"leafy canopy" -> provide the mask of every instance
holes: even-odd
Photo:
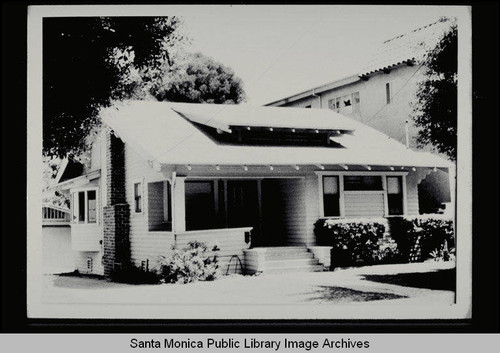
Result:
[[[452,160],[456,160],[457,136],[457,31],[456,24],[452,22],[450,28],[444,35],[434,49],[428,53],[425,78],[419,85],[417,93],[417,102],[413,109],[413,119],[419,131],[416,141],[419,146],[432,145],[437,151],[446,155]]]
[[[100,107],[109,106],[112,100],[126,98],[137,88],[125,78],[133,71],[139,72],[143,81],[153,80],[158,73],[158,68],[163,65],[172,65],[175,50],[185,39],[180,30],[181,20],[176,17],[126,17],[102,18],[80,17],[76,18],[45,18],[43,25],[43,128],[44,154],[62,157],[75,155],[84,147],[85,138],[97,123],[97,115]]]
[[[86,138],[98,123],[99,108],[111,105],[113,101],[130,98],[163,100],[179,102],[233,104],[239,103],[245,99],[241,81],[231,69],[200,53],[192,54],[180,52],[187,39],[181,32],[181,20],[175,17],[141,18],[120,17],[116,18],[53,18],[44,20],[44,113],[44,155],[75,158],[85,149]]]
[[[196,103],[235,104],[242,102],[245,98],[242,81],[234,74],[233,70],[200,53],[186,54],[178,66],[174,67],[170,72],[164,73],[161,81],[151,89],[151,94],[157,99],[161,101],[165,100],[177,102]]]

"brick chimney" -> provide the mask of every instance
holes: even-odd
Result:
[[[115,136],[113,132],[109,130],[106,134],[105,138],[106,160],[105,158],[106,174],[106,196],[107,204],[103,209],[104,246],[103,263],[105,276],[110,277],[111,271],[117,267],[126,267],[130,262],[130,243],[129,239],[130,225],[130,208],[126,201],[125,176],[125,148],[124,144],[119,137]]]

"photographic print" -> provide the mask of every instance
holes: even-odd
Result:
[[[470,319],[471,301],[471,33],[469,8],[461,6],[286,6],[114,6],[32,6],[28,18],[28,195],[35,195],[28,201],[28,317],[37,318],[246,319]]]

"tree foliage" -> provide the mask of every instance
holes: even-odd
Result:
[[[161,72],[157,69],[163,65],[172,65],[175,48],[185,40],[180,30],[180,19],[176,17],[123,17],[105,18],[79,17],[77,18],[45,18],[43,25],[43,128],[44,154],[62,157],[75,155],[85,146],[85,138],[97,123],[97,115],[100,107],[109,105],[112,100],[125,98],[137,88],[127,78],[131,72],[138,72],[144,82],[153,80]]]
[[[457,132],[457,31],[456,23],[452,23],[449,30],[445,33],[434,49],[429,52],[426,62],[427,69],[424,80],[419,84],[417,95],[417,102],[413,109],[413,119],[419,131],[416,141],[419,146],[432,145],[438,152],[446,154],[452,160],[456,160]]]
[[[182,61],[168,72],[165,73],[160,81],[155,86],[151,88],[151,93],[156,99],[176,102],[197,103],[234,104],[240,103],[245,99],[245,95],[241,79],[235,76],[233,70],[200,53],[194,54],[186,54]]]

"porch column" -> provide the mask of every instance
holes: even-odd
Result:
[[[185,208],[185,177],[176,177],[175,182],[173,186],[173,204],[174,210],[173,214],[174,220],[174,227],[173,232],[175,233],[182,232],[186,231]]]

